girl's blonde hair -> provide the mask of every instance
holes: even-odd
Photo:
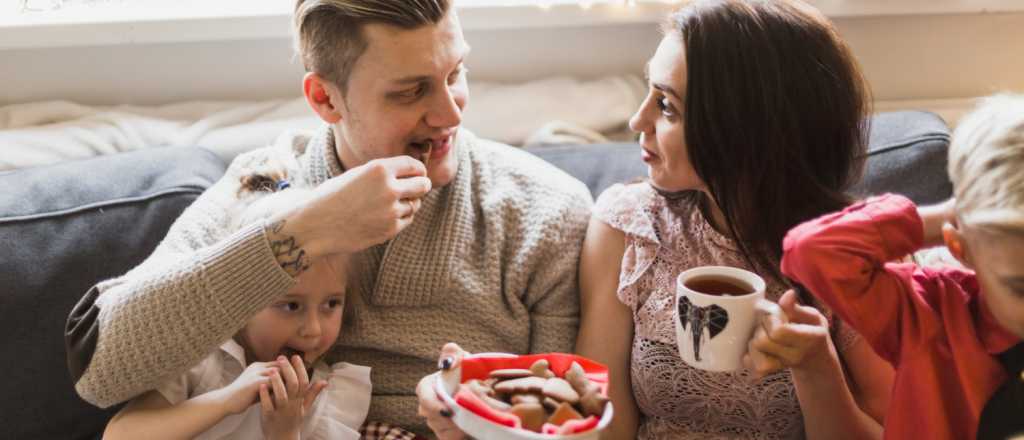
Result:
[[[312,197],[312,189],[300,178],[299,165],[295,157],[288,152],[271,148],[268,156],[257,163],[241,167],[237,197],[238,202],[231,217],[231,230],[236,230],[271,217],[275,214],[295,208]]]
[[[985,98],[978,107],[962,120],[955,131],[949,153],[949,174],[953,184],[958,218],[965,226],[1001,232],[1024,233],[1024,95],[1014,94],[1002,94]]]

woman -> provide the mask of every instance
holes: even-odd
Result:
[[[608,364],[611,372],[611,395],[616,415],[606,439],[747,438],[880,438],[880,423],[891,384],[891,370],[849,327],[831,321],[816,308],[801,304],[777,270],[784,232],[805,220],[842,208],[851,201],[842,192],[857,178],[866,142],[867,92],[853,57],[828,20],[810,6],[794,0],[694,1],[671,15],[664,29],[665,36],[648,64],[649,94],[629,125],[641,135],[642,153],[650,174],[649,182],[612,187],[598,198],[584,246],[580,269],[582,318],[577,353]],[[674,329],[675,278],[682,270],[707,264],[740,267],[759,273],[768,283],[766,297],[779,303],[789,323],[768,319],[748,347],[747,370],[730,373],[710,373],[685,365],[678,354]]]

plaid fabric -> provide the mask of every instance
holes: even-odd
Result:
[[[374,422],[367,422],[360,428],[361,440],[427,440],[426,438],[417,435],[413,433],[386,423]]]

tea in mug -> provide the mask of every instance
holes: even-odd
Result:
[[[742,296],[754,293],[755,289],[742,281],[732,278],[717,276],[706,276],[702,277],[696,277],[686,281],[684,285],[692,291],[715,296]]]

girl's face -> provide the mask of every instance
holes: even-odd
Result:
[[[290,358],[292,354],[300,354],[308,367],[332,347],[337,339],[341,326],[344,301],[345,272],[326,260],[321,260],[314,263],[298,277],[298,283],[287,294],[256,314],[238,334],[235,339],[246,349],[247,362],[270,362],[282,354]]]
[[[649,93],[630,121],[630,128],[641,134],[642,158],[647,165],[652,184],[659,189],[672,192],[687,190],[705,190],[705,185],[697,176],[689,160],[685,144],[683,120],[684,98],[686,87],[686,60],[681,36],[676,33],[670,33],[663,38],[654,55],[648,63],[646,71],[649,84]]]

